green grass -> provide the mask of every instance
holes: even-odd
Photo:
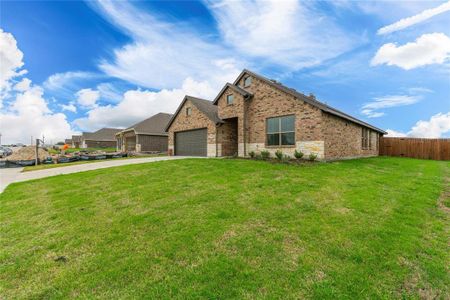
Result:
[[[244,298],[387,299],[449,298],[449,241],[448,188],[450,163],[398,158],[373,158],[357,160],[296,166],[259,161],[220,159],[190,159],[120,167],[54,177],[10,185],[0,197],[0,294],[2,298],[142,298],[213,299]]]
[[[94,163],[98,162],[107,161],[105,160],[83,160],[79,161],[67,163],[53,164],[41,164],[37,166],[27,166],[23,168],[22,172],[36,171],[39,170],[57,168],[70,166],[89,163]],[[113,160],[133,159],[138,158],[152,157],[159,156],[164,156],[167,154],[142,154],[138,156],[127,157],[117,158],[112,159]],[[107,159],[107,160],[111,160],[111,159]]]

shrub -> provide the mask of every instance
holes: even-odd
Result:
[[[296,159],[301,159],[304,155],[304,153],[300,151],[295,150],[294,155]]]
[[[280,160],[282,160],[283,156],[283,154],[281,150],[277,150],[275,153],[275,156]]]
[[[262,155],[259,153],[258,152],[255,156],[255,159],[260,160],[262,159]]]
[[[289,161],[291,157],[288,155],[283,155],[282,161],[283,159],[284,162],[288,162]]]
[[[270,152],[267,150],[263,150],[262,149],[261,154],[262,159],[268,159],[270,156]]]
[[[255,157],[256,153],[254,151],[250,151],[249,154],[250,157],[253,158]]]
[[[317,158],[317,154],[313,153],[310,153],[309,156],[309,160],[312,161],[313,161]]]

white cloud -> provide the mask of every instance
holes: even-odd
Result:
[[[378,97],[374,98],[373,101],[365,104],[362,107],[361,113],[370,118],[374,118],[384,116],[385,114],[384,112],[380,112],[377,110],[388,108],[410,105],[416,103],[421,100],[422,97],[419,95],[386,95],[388,96]]]
[[[438,138],[450,134],[450,112],[445,114],[443,113],[439,113],[431,117],[430,120],[426,121],[421,120],[416,123],[408,133],[408,136],[416,137]]]
[[[96,90],[93,90],[89,88],[80,90],[76,93],[77,99],[77,103],[81,106],[85,108],[89,108],[96,107],[97,103],[95,103],[99,100],[100,96],[100,92]]]
[[[384,27],[380,28],[377,32],[377,34],[381,35],[390,33],[401,30],[422,22],[425,21],[434,16],[448,11],[450,10],[450,1],[440,5],[437,7],[425,10],[420,13],[413,16],[402,19],[394,23]]]
[[[369,118],[376,118],[384,116],[386,114],[383,112],[374,112],[373,110],[369,109],[363,109],[361,112],[361,113]]]
[[[71,102],[67,104],[59,104],[59,105],[62,110],[63,111],[67,111],[75,113],[77,112],[77,109],[75,105],[73,105],[75,104]]]
[[[402,132],[390,129],[387,129],[386,132],[387,132],[386,136],[389,137],[406,137],[407,135],[407,134]]]
[[[100,63],[100,69],[110,76],[119,78],[145,87],[158,89],[180,87],[185,79],[189,77],[199,81],[208,81],[217,88],[224,83],[223,79],[231,80],[238,74],[244,63],[232,58],[235,54],[214,43],[210,42],[187,24],[175,24],[164,21],[152,13],[144,13],[128,3],[121,2],[101,1],[95,7],[105,18],[128,34],[132,38],[133,42],[121,48],[114,50],[114,56],[112,61],[104,60]],[[227,64],[222,63],[227,60]]]
[[[348,7],[352,8],[356,8],[366,14],[375,15],[386,22],[395,22],[395,21],[405,17],[405,16],[418,14],[424,10],[429,9],[435,7],[436,2],[432,1],[351,1],[347,0],[346,3]],[[335,1],[332,2],[334,5]]]
[[[156,92],[144,90],[131,90],[124,93],[122,101],[116,105],[112,105],[100,106],[91,110],[87,113],[87,117],[77,119],[73,122],[83,130],[95,130],[104,127],[127,127],[154,114],[161,112],[173,113],[176,109],[186,94],[199,97],[212,97],[217,91],[210,86],[207,82],[197,82],[189,78],[185,80],[180,89],[166,89]]]
[[[42,137],[44,134],[47,141],[53,140],[54,141],[61,140],[75,133],[71,128],[64,114],[60,113],[53,113],[49,108],[47,102],[43,97],[43,89],[38,86],[33,86],[22,93],[17,93],[14,101],[10,104],[8,108],[0,112],[0,122],[2,130],[2,142],[7,144],[20,142],[29,144],[31,135],[35,138]]]
[[[117,102],[121,101],[122,97],[121,93],[114,84],[110,83],[101,83],[96,86],[96,88],[100,93],[102,98],[103,98],[110,102]]]
[[[415,42],[411,42],[401,46],[391,43],[384,44],[377,52],[371,63],[372,66],[383,64],[394,65],[407,70],[431,64],[444,64],[450,57],[450,38],[441,32],[421,35]]]
[[[6,106],[3,108],[0,101],[0,125],[2,136],[2,142],[7,144],[20,142],[29,144],[31,136],[38,138],[45,135],[47,141],[54,140],[52,141],[61,140],[75,133],[66,119],[66,116],[62,113],[55,113],[49,109],[48,102],[43,98],[44,92],[43,87],[33,85],[30,79],[24,78],[17,83],[14,82],[16,77],[23,75],[25,71],[19,69],[23,66],[23,54],[17,47],[16,41],[12,35],[4,32],[0,29],[0,89],[3,89],[2,96],[4,95],[5,90],[11,92],[8,96],[8,101]],[[14,83],[14,90],[11,89]]]
[[[224,0],[220,1],[205,1],[218,23],[219,29],[226,43],[244,54],[265,59],[276,65],[280,65],[291,70],[295,70],[302,67],[316,65],[325,60],[336,56],[352,48],[362,40],[342,30],[333,20],[323,13],[319,13],[313,2],[305,2],[294,0],[279,1],[275,0],[265,1],[243,1]]]
[[[10,33],[4,32],[0,27],[0,91],[6,89],[10,84],[9,80],[15,77],[22,75],[27,71],[23,70],[19,70],[24,66],[23,58],[23,54],[17,46],[17,43],[13,35]]]
[[[96,78],[101,75],[89,72],[81,71],[69,71],[71,72],[58,73],[52,74],[54,75],[49,76],[43,84],[44,88],[50,90],[64,89],[65,87],[73,85],[74,81],[88,79]]]
[[[434,91],[428,88],[422,87],[412,87],[414,88],[409,88],[408,91],[410,94],[416,94],[429,93],[433,93]]]
[[[246,3],[239,1],[204,2],[217,21],[220,31],[220,36],[203,35],[187,22],[177,23],[165,21],[164,17],[148,10],[145,12],[128,3],[119,1],[102,1],[95,4],[89,2],[104,17],[131,37],[132,42],[114,51],[112,60],[106,59],[99,64],[100,69],[107,74],[149,88],[178,88],[186,78],[190,77],[198,81],[207,81],[218,89],[224,82],[234,79],[239,71],[257,61],[256,65],[260,68],[267,66],[281,66],[292,71],[302,67],[314,65],[349,50],[361,42],[362,38],[350,34],[339,27],[334,20],[318,12],[317,5],[312,2],[308,3],[296,0],[286,1],[254,1]],[[227,61],[227,69],[222,61]]]
[[[14,90],[21,92],[23,92],[29,89],[31,85],[31,80],[27,78],[24,78],[14,86]]]
[[[431,117],[428,121],[420,120],[406,133],[390,129],[386,130],[388,133],[387,137],[405,137],[428,138],[436,138],[449,137],[450,133],[450,112],[446,113],[439,113]]]

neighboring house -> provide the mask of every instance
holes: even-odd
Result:
[[[72,148],[80,148],[81,144],[82,136],[80,135],[72,135],[72,139],[70,140],[72,140],[71,145]]]
[[[327,160],[379,155],[379,137],[386,132],[316,100],[314,96],[307,96],[274,81],[244,69],[233,84],[227,82],[213,102],[188,96],[185,97],[166,128],[169,134],[169,155],[216,156],[246,156],[252,151],[268,150],[273,154],[278,149],[292,157],[295,150],[301,151],[307,156],[311,153],[317,154],[318,158]]]
[[[121,129],[109,128],[103,128],[93,133],[87,132],[83,132],[81,138],[81,148],[103,148],[116,147],[116,141],[115,134],[122,130]]]
[[[64,144],[70,145],[71,147],[72,143],[72,139],[65,139]]]
[[[116,134],[117,144],[117,149],[120,151],[135,152],[167,152],[168,146],[168,135],[165,129],[172,116],[171,114],[163,113],[159,113],[151,117],[131,126],[128,128],[121,131]]]

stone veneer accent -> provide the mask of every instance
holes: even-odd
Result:
[[[317,154],[317,159],[324,159],[324,141],[297,141],[295,147],[267,147],[262,143],[252,143],[248,144],[248,152],[253,151],[258,154],[263,150],[266,150],[270,152],[272,157],[274,156],[276,151],[279,150],[293,158],[295,150],[303,152],[306,159],[311,153]],[[243,143],[239,146],[243,148]]]

